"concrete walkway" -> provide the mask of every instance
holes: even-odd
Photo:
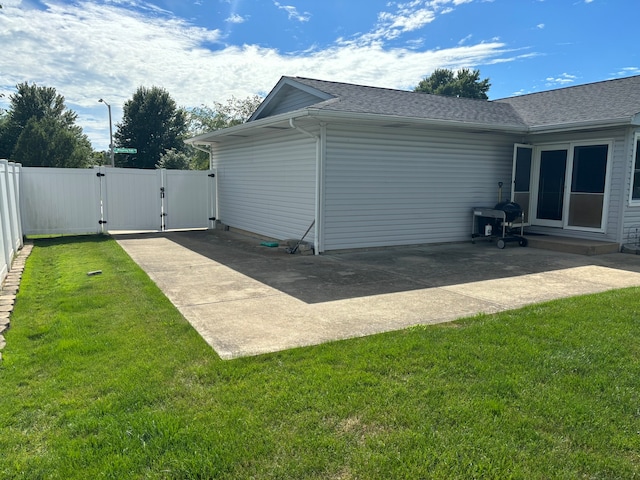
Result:
[[[589,257],[514,246],[501,250],[488,243],[403,247],[312,256],[288,255],[282,249],[262,247],[259,239],[221,231],[206,231],[146,235],[116,236],[117,241],[135,262],[139,264],[192,325],[224,360],[401,329],[418,324],[437,324],[480,313],[493,313],[553,299],[640,285],[640,256],[620,253]]]

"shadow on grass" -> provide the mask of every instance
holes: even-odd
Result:
[[[27,236],[27,241],[31,241],[35,246],[42,247],[57,245],[65,245],[83,243],[99,243],[112,240],[112,237],[108,235],[98,234],[99,235],[93,234],[89,235],[61,235],[53,236],[55,235],[39,236]]]

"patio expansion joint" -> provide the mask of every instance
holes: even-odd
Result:
[[[282,297],[291,297],[281,292],[275,292],[271,294],[256,295],[254,296],[247,296],[242,298],[226,299],[211,301],[207,302],[189,303],[184,304],[182,303],[173,303],[179,308],[195,308],[203,306],[220,304],[221,305],[227,304],[231,304],[235,302],[244,302],[248,300],[257,300],[265,298]]]
[[[443,286],[441,287],[434,287],[435,290],[441,290],[449,293],[458,295],[464,299],[470,299],[481,302],[485,303],[494,307],[499,311],[504,311],[509,310],[515,308],[507,303],[490,300],[481,296],[468,292],[459,291],[450,286]],[[479,312],[482,313],[497,313],[494,311],[488,311],[486,312]],[[477,283],[483,283],[481,282],[474,282]]]

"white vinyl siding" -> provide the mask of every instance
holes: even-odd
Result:
[[[316,141],[295,131],[291,131],[253,139],[249,138],[214,146],[213,164],[218,176],[219,220],[229,226],[279,240],[301,237],[315,217],[315,189]],[[312,229],[307,238],[314,238]]]
[[[493,206],[498,200],[498,182],[504,182],[503,199],[509,199],[510,189],[513,138],[486,133],[480,134],[399,128],[355,129],[351,127],[337,128],[329,124],[327,136],[325,203],[324,246],[326,250],[365,247],[447,242],[469,240],[471,231],[471,212],[473,206]]]
[[[631,243],[640,244],[640,202],[632,199],[631,190],[633,183],[635,171],[635,144],[640,139],[640,130],[634,130],[630,129],[628,133],[628,140],[625,152],[626,158],[628,159],[626,180],[625,185],[626,189],[625,194],[626,194],[625,211],[623,220],[622,237],[621,243]]]
[[[286,84],[279,93],[278,98],[278,102],[274,102],[274,105],[268,109],[265,109],[256,119],[263,118],[293,111],[315,104],[322,101],[322,99],[312,94],[290,86]]]

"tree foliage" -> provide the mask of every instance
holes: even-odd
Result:
[[[117,130],[114,135],[114,143],[119,147],[137,148],[137,154],[121,155],[116,155],[115,164],[119,166],[151,169],[156,167],[165,153],[172,149],[178,152],[184,151],[185,147],[183,140],[187,132],[187,115],[185,110],[177,107],[175,102],[164,88],[154,86],[150,88],[141,87],[134,93],[133,97],[124,104],[122,121],[117,126]]]
[[[0,120],[0,158],[8,158],[27,166],[84,167],[89,165],[92,151],[90,142],[80,127],[76,125],[77,114],[66,108],[63,96],[58,94],[54,88],[31,85],[25,82],[17,85],[17,93],[10,96],[10,107]]]
[[[192,163],[190,158],[188,154],[183,152],[178,152],[174,149],[171,149],[162,155],[160,160],[156,166],[158,168],[170,169],[179,170],[184,170],[197,169],[192,167]]]
[[[80,127],[62,128],[56,119],[47,117],[40,119],[32,117],[27,123],[16,144],[12,159],[24,166],[35,166],[81,168],[89,166],[92,150],[90,142],[81,132]]]
[[[487,93],[491,85],[488,78],[480,80],[480,70],[461,69],[456,72],[448,69],[436,69],[430,76],[426,77],[415,87],[413,91],[447,96],[471,98],[476,99],[488,99]]]
[[[249,118],[262,102],[262,97],[255,95],[242,99],[238,99],[234,97],[229,98],[226,103],[214,102],[213,107],[209,107],[204,105],[194,108],[189,111],[189,134],[193,136],[226,128],[243,123]]]
[[[262,97],[255,95],[240,99],[233,97],[229,98],[226,103],[214,102],[212,107],[204,105],[189,110],[188,115],[188,128],[189,136],[193,136],[226,128],[246,122],[258,107],[262,101]],[[209,156],[204,152],[189,146],[191,150],[191,168],[200,170],[209,169]]]

